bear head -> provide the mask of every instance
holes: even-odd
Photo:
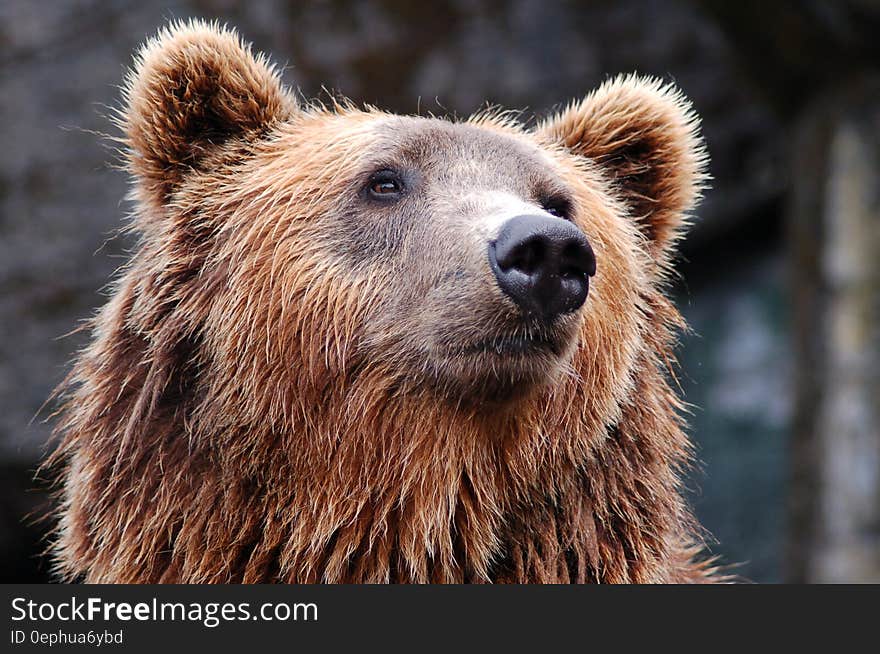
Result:
[[[657,81],[628,77],[612,80],[581,101],[528,129],[504,113],[487,112],[463,121],[393,115],[339,101],[330,108],[300,104],[263,57],[254,56],[232,31],[196,23],[167,30],[145,47],[127,85],[126,105],[121,113],[138,206],[136,226],[159,266],[151,285],[165,296],[156,305],[160,313],[174,306],[206,345],[205,364],[226,377],[222,386],[232,395],[250,396],[258,386],[276,395],[364,377],[396,394],[431,393],[454,403],[507,404],[575,380],[603,398],[605,416],[620,396],[644,338],[646,291],[662,282],[676,240],[703,183],[704,154],[693,112],[679,93]]]

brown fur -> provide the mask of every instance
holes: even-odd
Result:
[[[146,45],[130,78],[120,118],[133,177],[139,247],[93,324],[93,339],[70,373],[53,462],[64,476],[56,552],[60,574],[93,582],[681,582],[710,581],[714,570],[698,560],[697,530],[679,490],[690,449],[679,418],[681,404],[667,381],[679,316],[662,291],[671,246],[702,185],[705,159],[693,115],[681,95],[653,81],[620,78],[531,131],[503,116],[483,114],[461,125],[357,110],[349,106],[303,108],[233,32],[200,23],[173,26]],[[458,243],[484,193],[466,201],[447,190],[419,201],[416,219],[352,209],[360,172],[392,155],[424,162],[425,175],[441,167],[452,188],[547,183],[568,189],[574,199],[574,220],[589,237],[599,263],[586,305],[554,330],[565,351],[528,361],[442,349],[451,343],[468,343],[516,317],[474,255]],[[438,244],[422,256],[425,241]]]

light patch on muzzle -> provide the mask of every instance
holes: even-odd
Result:
[[[501,191],[489,191],[469,196],[466,201],[467,205],[476,213],[468,222],[468,234],[476,239],[481,246],[496,239],[504,223],[517,216],[522,215],[551,216],[537,204],[528,202],[512,194]]]

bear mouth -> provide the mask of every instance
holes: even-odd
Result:
[[[507,330],[485,332],[471,339],[461,339],[458,343],[450,342],[457,336],[452,330],[440,335],[445,341],[424,358],[423,379],[439,394],[455,402],[457,406],[492,404],[502,405],[519,399],[557,382],[566,369],[577,343],[575,329],[559,327],[539,329],[535,326],[518,325]]]
[[[557,340],[538,334],[516,334],[512,335],[502,335],[480,341],[463,348],[463,354],[494,354],[502,356],[541,355],[553,354],[557,356],[561,355],[561,348]]]
[[[477,341],[447,349],[442,359],[434,359],[433,372],[434,387],[454,399],[458,405],[466,404],[470,401],[480,404],[505,404],[523,397],[556,381],[563,370],[574,345],[564,332],[556,336],[544,332],[518,331],[490,336],[484,335]]]

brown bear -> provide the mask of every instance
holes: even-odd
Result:
[[[670,387],[673,348],[682,320],[664,293],[675,245],[705,182],[706,156],[693,109],[678,91],[653,79],[621,76],[533,127],[495,110],[460,120],[394,115],[342,101],[305,104],[283,86],[275,69],[228,28],[195,21],[166,28],[144,46],[128,79],[118,120],[133,185],[135,251],[91,325],[92,341],[78,358],[62,390],[60,441],[50,461],[60,473],[60,505],[55,554],[61,576],[91,582],[702,582],[718,578],[701,551],[700,530],[682,497],[681,479],[690,457],[677,396]]]

